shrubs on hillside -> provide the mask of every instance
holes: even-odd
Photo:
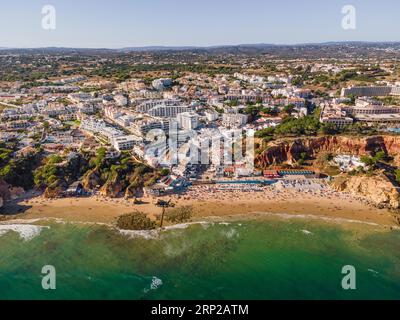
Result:
[[[41,150],[37,149],[33,149],[33,151],[24,155],[20,154],[20,155],[15,156],[14,152],[18,151],[16,144],[12,142],[5,143],[0,141],[0,178],[7,182],[9,184],[13,186],[21,187],[25,189],[29,189],[33,187],[34,183],[33,178],[33,172],[40,163],[41,155]]]
[[[90,161],[90,169],[83,178],[88,188],[92,188],[96,185],[107,186],[112,189],[116,189],[116,186],[124,192],[128,189],[133,195],[136,189],[154,184],[160,176],[159,172],[144,164],[133,159],[131,155],[126,152],[122,152],[119,158],[106,158],[105,148],[99,148],[95,156]],[[94,175],[97,177],[95,184],[89,183],[90,178]]]
[[[398,184],[400,184],[400,169],[396,169],[395,172],[395,177]]]

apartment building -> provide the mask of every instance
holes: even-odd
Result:
[[[20,130],[28,128],[30,125],[31,124],[27,121],[23,120],[16,120],[18,121],[13,121],[7,122],[6,127],[11,130]]]
[[[173,82],[172,79],[168,78],[159,78],[161,79],[157,79],[152,82],[152,86],[157,90],[161,91],[169,87],[171,87]]]
[[[368,99],[357,99],[354,106],[349,106],[341,108],[349,114],[354,115],[365,115],[392,114],[400,114],[400,106],[384,106],[383,103],[374,100]]]
[[[135,119],[134,123],[130,124],[129,130],[134,134],[140,137],[146,137],[147,134],[152,130],[159,129],[165,132],[169,132],[170,122],[169,120],[151,117],[145,117],[140,119]]]
[[[143,139],[134,135],[126,135],[121,131],[114,128],[106,124],[103,120],[99,120],[92,118],[88,118],[82,120],[80,127],[81,129],[95,134],[99,134],[108,138],[109,141],[112,145],[117,151],[127,150],[131,150],[138,144],[142,143]]]
[[[341,94],[343,97],[347,96],[366,97],[383,96],[400,95],[400,86],[355,86],[353,87],[343,88],[341,92]]]
[[[180,100],[176,99],[160,99],[158,100],[149,100],[142,103],[137,107],[136,106],[136,111],[142,113],[147,113],[152,109],[155,107],[160,106],[176,106],[180,104]]]
[[[400,107],[396,106],[387,106],[377,103],[371,103],[365,100],[357,101],[356,106],[334,105],[325,106],[321,113],[320,121],[323,123],[333,123],[338,126],[344,126],[353,123],[353,121],[364,122],[371,125],[378,124],[396,124],[400,123]]]
[[[320,116],[320,122],[323,123],[328,123],[333,124],[338,127],[342,127],[353,124],[354,120],[350,117],[348,117],[346,111],[342,110],[342,106],[334,104],[333,105],[329,104],[325,104],[322,108]]]
[[[248,116],[244,114],[236,113],[224,113],[222,116],[222,124],[224,127],[233,128],[239,128],[245,125],[248,121]]]
[[[96,133],[102,135],[106,137],[110,140],[114,137],[118,136],[122,136],[125,135],[121,131],[114,128],[108,125],[103,121],[105,120],[100,120],[93,118],[85,118],[87,119],[82,119],[80,126],[81,129],[92,133]]]
[[[172,106],[160,105],[153,108],[147,112],[147,114],[154,117],[169,118],[175,118],[180,113],[185,113],[189,112],[193,110],[193,107],[188,106],[184,105]]]
[[[217,112],[208,110],[204,112],[206,113],[205,114],[207,121],[211,121],[210,122],[218,120],[219,116],[219,114]]]
[[[123,136],[118,136],[112,137],[111,141],[110,141],[113,146],[117,151],[132,150],[135,146],[141,144],[142,140],[135,136],[131,135],[125,135]]]
[[[190,112],[183,112],[185,113],[180,113],[177,115],[177,119],[180,127],[187,130],[192,130],[196,129],[199,125],[199,117],[196,113]]]
[[[121,94],[118,94],[114,96],[114,100],[117,106],[122,107],[126,106],[128,104],[128,100],[125,96]]]

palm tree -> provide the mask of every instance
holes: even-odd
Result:
[[[160,229],[162,229],[163,225],[164,218],[165,212],[165,208],[172,206],[171,201],[172,200],[167,201],[163,200],[158,200],[156,204],[156,206],[160,207],[162,208],[162,212],[160,224]]]

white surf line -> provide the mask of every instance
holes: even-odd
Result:
[[[147,239],[155,239],[161,236],[163,231],[176,230],[181,229],[185,229],[192,225],[203,225],[201,226],[213,224],[211,223],[213,222],[199,221],[197,222],[191,222],[178,224],[164,227],[161,230],[160,228],[149,230],[128,230],[120,229],[112,225],[112,229],[116,230],[121,234],[130,238],[134,238],[141,237]]]
[[[71,221],[65,220],[61,218],[47,217],[43,217],[45,218],[27,219],[17,219],[0,221],[0,225],[19,224],[30,224],[38,222],[51,222],[63,224],[74,224],[93,225],[99,225],[110,226],[112,227],[113,225],[109,223],[95,222],[75,221]]]
[[[310,214],[295,214],[283,213],[261,212],[253,212],[251,213],[262,215],[274,216],[286,219],[307,219],[322,220],[332,222],[340,222],[351,223],[364,224],[372,226],[391,227],[393,226],[386,225],[382,225],[377,223],[369,222],[358,220],[342,218],[338,217],[338,218],[327,217]]]
[[[38,218],[36,219],[18,219],[6,220],[0,221],[0,225],[15,224],[30,224],[44,220],[43,218]]]
[[[240,221],[241,219],[250,220],[255,219],[250,215],[263,215],[274,216],[286,219],[307,219],[320,220],[324,220],[337,223],[342,222],[365,224],[373,226],[386,227],[390,227],[394,229],[399,229],[400,231],[400,226],[395,226],[379,224],[376,223],[363,221],[359,220],[355,220],[343,218],[335,218],[325,217],[317,215],[307,214],[309,215],[301,214],[279,213],[254,211],[256,212],[233,214],[229,216],[209,216],[206,218],[215,222],[224,223],[223,220],[234,221]]]
[[[190,222],[173,225],[164,227],[163,229],[166,230],[180,229],[184,229],[192,225],[207,225],[211,223],[212,222],[202,221],[193,221],[195,222]]]

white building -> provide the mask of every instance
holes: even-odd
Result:
[[[175,106],[179,105],[180,101],[176,99],[159,99],[157,100],[153,99],[141,103],[136,109],[137,112],[146,113],[150,111],[152,109],[157,106],[163,105],[168,106]]]
[[[229,128],[239,128],[245,125],[248,121],[248,116],[244,114],[236,113],[224,113],[222,116],[222,125]]]
[[[73,93],[68,95],[68,98],[75,103],[84,102],[93,99],[93,98],[92,94],[88,93]]]
[[[106,137],[111,141],[113,137],[120,136],[124,136],[123,132],[112,127],[107,125],[103,120],[98,120],[94,118],[88,118],[82,120],[80,126],[81,129],[92,133],[96,133],[102,135]]]
[[[342,127],[353,124],[353,120],[352,118],[347,116],[347,113],[343,110],[342,109],[340,105],[332,104],[325,104],[327,105],[322,105],[322,108],[320,116],[320,122],[323,123],[329,123],[334,125],[338,127]]]
[[[151,131],[155,129],[159,129],[165,132],[168,132],[170,126],[170,122],[169,120],[151,117],[146,117],[148,118],[139,119],[135,119],[135,122],[130,125],[129,130],[136,135],[142,137],[146,137],[147,134]]]
[[[158,105],[151,109],[147,112],[150,116],[156,117],[169,118],[174,118],[180,113],[189,112],[193,110],[193,108],[189,106],[185,105],[170,106],[164,105]]]
[[[121,94],[118,94],[114,96],[114,101],[115,101],[117,106],[122,107],[126,106],[128,104],[128,100],[125,96]]]
[[[361,167],[361,168],[366,169],[367,166],[360,159],[360,157],[349,155],[337,155],[333,160],[334,163],[339,166],[340,170],[343,172],[348,172]]]
[[[121,136],[113,137],[111,141],[111,142],[114,148],[119,151],[127,150],[131,150],[142,141],[138,138],[136,136],[130,135],[123,135],[125,136]]]
[[[177,119],[179,124],[181,128],[188,130],[192,130],[196,129],[199,125],[199,117],[196,113],[190,112],[185,112],[177,115]]]
[[[218,112],[212,111],[207,110],[206,112],[205,110],[205,114],[207,121],[211,121],[210,122],[218,120],[219,116]]]
[[[171,86],[172,86],[172,79],[168,78],[159,78],[161,79],[157,79],[152,82],[152,85],[155,89],[160,91],[165,89]]]

